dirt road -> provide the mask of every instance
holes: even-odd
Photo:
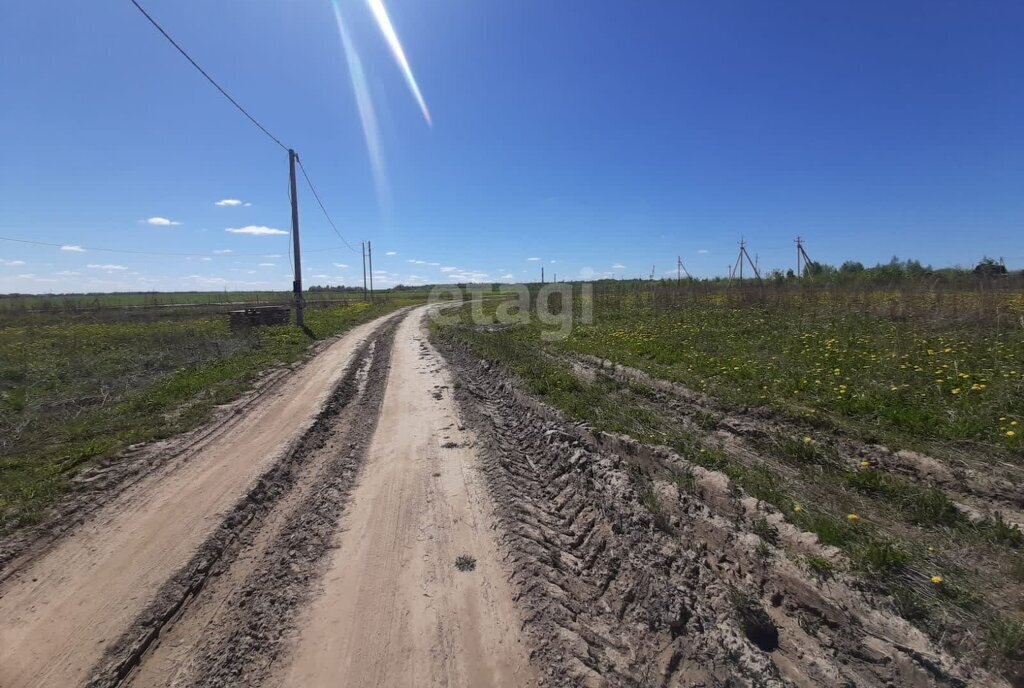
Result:
[[[0,686],[70,686],[83,684],[108,646],[127,630],[173,575],[189,562],[205,540],[221,525],[224,513],[230,510],[308,427],[347,367],[359,345],[383,326],[380,320],[353,329],[284,381],[227,430],[198,447],[189,446],[183,457],[135,484],[54,545],[47,553],[7,578],[0,587]]]
[[[298,688],[333,685],[369,687],[444,686],[532,686],[526,648],[518,631],[521,625],[493,540],[492,508],[480,472],[473,435],[460,426],[451,395],[451,383],[418,318],[410,316],[398,327],[388,389],[361,483],[352,495],[323,584],[302,620],[295,655],[282,684]],[[476,561],[472,571],[460,571],[453,564],[463,554]]]
[[[510,373],[447,341],[429,342],[424,307],[376,320],[347,334],[230,419],[184,443],[181,451],[19,565],[0,582],[0,687],[45,686],[289,686],[467,686],[903,685],[924,686],[1003,685],[998,679],[942,651],[877,598],[848,584],[841,575],[823,581],[808,574],[802,557],[833,555],[729,483],[727,476],[697,467],[669,451],[572,424],[525,392]]]

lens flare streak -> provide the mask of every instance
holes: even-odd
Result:
[[[349,70],[352,85],[368,151],[379,202],[384,206],[388,205],[389,191],[377,117],[372,98],[367,82],[360,57],[343,20],[338,0],[331,0]]]
[[[405,53],[382,0],[367,0],[368,5],[413,95],[416,100],[427,123],[432,127],[432,118],[407,59]]]

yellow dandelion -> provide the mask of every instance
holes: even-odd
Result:
[[[1016,426],[1018,425],[1018,421],[1011,421],[1010,424],[1012,426]]]
[[[804,437],[803,442],[806,444],[810,444],[814,441],[813,440],[811,437],[807,436],[808,437]]]
[[[861,468],[862,467],[870,467],[870,462],[866,460],[862,460],[860,463]]]
[[[1011,437],[1015,436],[1015,431],[1011,430],[1010,430],[1006,432],[1006,436]]]
[[[943,582],[943,577],[940,575],[933,575],[930,580],[933,584],[937,585],[941,585]]]
[[[857,514],[853,513],[847,515],[847,518],[850,523],[855,523],[860,520],[858,519],[860,518]]]
[[[797,504],[795,504],[793,508],[793,511],[798,513],[803,511],[803,509],[801,505]]]
[[[960,394],[961,390],[960,388],[955,388],[951,390],[951,394],[955,395]]]

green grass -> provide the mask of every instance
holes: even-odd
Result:
[[[576,327],[559,348],[568,352],[593,355],[635,367],[661,379],[677,381],[731,404],[769,406],[796,418],[850,428],[866,439],[948,453],[970,447],[989,456],[1024,457],[1024,332],[1018,321],[964,322],[958,318],[894,319],[865,313],[866,307],[839,306],[828,299],[808,299],[735,306],[720,294],[699,295],[670,308],[654,308],[648,290],[634,293],[599,294],[594,300],[594,324]],[[900,295],[872,291],[860,299],[879,308]]]
[[[401,306],[401,301],[372,306],[362,303],[307,311],[308,333],[292,326],[259,328],[246,333],[232,333],[223,317],[203,317],[180,321],[84,323],[53,317],[38,327],[6,326],[0,321],[0,472],[0,532],[37,521],[51,503],[70,488],[72,478],[81,468],[107,458],[128,445],[163,438],[190,429],[208,419],[214,407],[232,400],[249,388],[258,374],[271,366],[298,361],[312,342],[338,333]]]
[[[894,604],[928,632],[941,634],[939,619],[977,617],[979,623],[1001,618],[984,594],[1005,582],[990,578],[987,589],[975,595],[968,591],[982,583],[978,573],[957,564],[963,551],[973,547],[1003,563],[990,570],[1023,569],[1019,556],[1021,532],[998,517],[975,524],[965,517],[941,491],[868,467],[853,472],[831,441],[780,432],[750,441],[761,454],[796,469],[799,480],[784,479],[773,463],[744,463],[679,425],[646,386],[599,377],[592,380],[575,374],[559,353],[586,353],[635,365],[659,377],[678,380],[664,364],[679,357],[679,352],[661,343],[641,360],[615,356],[623,351],[616,342],[605,348],[592,341],[582,349],[574,341],[546,344],[539,338],[543,327],[537,323],[494,331],[475,327],[464,308],[461,325],[434,328],[437,336],[456,340],[515,372],[531,392],[575,420],[583,420],[599,430],[624,433],[644,443],[668,445],[692,463],[727,474],[733,485],[778,509],[787,521],[844,552],[850,571],[867,588],[892,595]],[[753,527],[763,546],[757,554],[767,557],[778,536],[766,519],[757,519]],[[637,477],[640,502],[656,517],[666,512],[653,490],[644,488],[646,477]],[[696,484],[691,471],[666,471],[657,478],[673,482],[683,491],[692,492]],[[828,579],[838,567],[823,556],[805,561],[814,574]],[[742,319],[732,334],[710,334],[710,339],[727,348],[723,340],[744,335]],[[708,383],[704,391],[733,394],[738,387]],[[995,447],[996,453],[1011,457],[1018,449],[1006,442]],[[804,410],[799,418],[828,426],[829,422]],[[862,509],[874,518],[849,519],[848,515]],[[938,588],[928,579],[941,572],[945,582]],[[765,349],[778,348],[780,343],[761,340]],[[636,342],[638,337],[620,332],[620,339]],[[674,322],[675,313],[664,317]]]

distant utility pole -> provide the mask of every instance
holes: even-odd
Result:
[[[297,195],[296,173],[295,166],[297,155],[293,149],[288,149],[289,159],[290,183],[292,225],[292,232],[294,263],[294,271],[293,288],[296,324],[299,328],[304,326],[304,308],[302,290],[301,259],[299,227],[299,217]]]
[[[811,261],[803,247],[803,240],[799,235],[795,240],[797,255],[797,271],[796,273],[798,277],[802,277],[803,273],[801,270],[801,257],[804,261],[803,270],[806,271],[809,267],[812,261]]]
[[[682,260],[681,261],[681,256],[677,256],[677,283],[681,281],[681,275],[685,274],[689,280],[691,277],[686,268]]]
[[[650,275],[650,280],[652,281],[654,280],[655,272],[655,265],[652,265],[652,267]]]
[[[759,281],[761,278],[758,267],[750,256],[746,248],[745,239],[741,238],[739,245],[739,252],[735,266],[731,273],[736,274],[738,270],[739,281],[743,281],[743,274],[744,258],[753,269],[756,277]]]
[[[545,284],[544,267],[542,267],[541,270],[541,283],[542,285]]]
[[[367,253],[369,268],[369,285],[370,293],[369,291],[370,302],[374,303],[374,298],[372,258],[372,242],[367,241]]]
[[[370,297],[367,291],[367,242],[359,242],[359,247],[362,251],[362,300],[366,301]]]

